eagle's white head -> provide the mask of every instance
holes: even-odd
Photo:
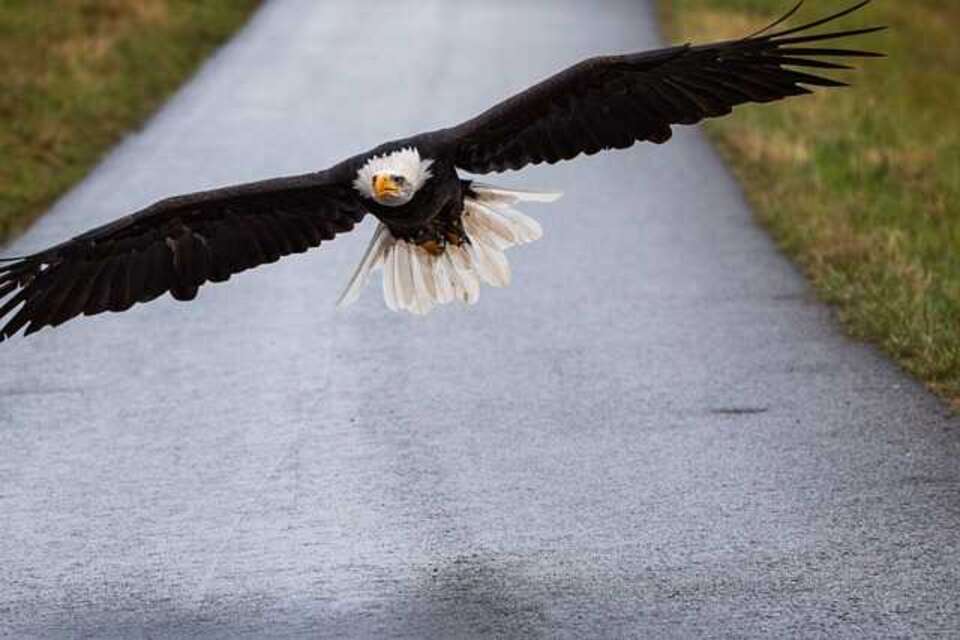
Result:
[[[410,147],[369,159],[359,170],[353,184],[357,191],[382,205],[394,207],[404,205],[412,199],[417,191],[432,175],[430,170],[433,160],[421,159],[418,149]]]

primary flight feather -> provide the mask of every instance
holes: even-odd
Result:
[[[383,296],[388,308],[424,314],[440,303],[477,301],[481,283],[505,287],[511,275],[504,249],[540,238],[540,224],[514,208],[519,201],[551,202],[561,194],[504,189],[460,177],[458,170],[478,174],[505,171],[543,162],[552,163],[644,141],[664,143],[671,137],[671,127],[727,114],[737,105],[811,93],[809,87],[837,87],[846,85],[819,73],[850,68],[831,59],[879,56],[871,52],[823,45],[819,43],[875,32],[882,26],[811,34],[810,30],[859,10],[871,1],[865,0],[848,9],[798,27],[773,31],[800,8],[802,1],[772,26],[743,39],[698,46],[687,45],[633,54],[592,58],[574,65],[460,125],[390,142],[322,171],[173,197],[42,251],[0,264],[0,318],[7,318],[0,339],[11,337],[26,326],[25,335],[79,316],[122,310],[168,293],[178,300],[193,300],[200,287],[289,254],[303,252],[352,229],[369,212],[380,220],[372,241],[340,300],[341,307],[357,299],[373,270],[383,269]]]

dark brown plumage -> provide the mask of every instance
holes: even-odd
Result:
[[[10,316],[0,332],[0,341],[26,327],[25,335],[77,316],[124,310],[168,292],[177,300],[192,300],[203,283],[224,281],[237,272],[312,248],[355,226],[370,210],[399,237],[417,237],[417,228],[432,229],[441,215],[460,216],[463,195],[455,168],[474,173],[498,172],[544,162],[551,163],[612,148],[626,148],[638,141],[667,142],[674,124],[690,124],[729,113],[734,106],[749,102],[767,102],[811,92],[807,87],[839,87],[844,83],[809,72],[851,68],[822,58],[874,57],[880,54],[850,49],[822,47],[815,43],[875,32],[877,27],[808,35],[806,31],[864,8],[866,0],[846,10],[796,28],[771,32],[800,8],[802,2],[769,28],[743,39],[701,46],[680,46],[642,53],[588,59],[563,71],[458,126],[391,142],[320,172],[242,185],[170,198],[46,250],[0,265],[0,318]],[[371,158],[407,147],[417,149],[422,157],[433,159],[436,176],[406,204],[387,209],[356,189],[353,183],[359,169]]]

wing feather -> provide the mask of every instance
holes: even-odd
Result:
[[[354,227],[366,213],[350,185],[351,173],[335,170],[253,183],[170,198],[33,255],[4,262],[0,270],[0,319],[10,316],[0,331],[0,340],[11,337],[26,326],[25,336],[48,326],[57,326],[79,315],[92,315],[108,311],[123,311],[138,303],[148,302],[167,292],[179,300],[192,300],[206,282],[222,282],[237,273],[293,253],[301,253]]]
[[[458,168],[477,173],[517,169],[529,164],[551,163],[612,148],[625,148],[639,141],[665,142],[671,138],[671,125],[694,124],[706,118],[727,115],[735,106],[749,102],[768,102],[812,92],[808,87],[844,87],[844,82],[799,69],[842,71],[850,66],[817,59],[821,57],[861,58],[878,57],[882,54],[852,49],[803,46],[817,42],[862,35],[881,30],[882,26],[812,34],[807,31],[841,18],[866,6],[871,0],[864,0],[844,10],[797,27],[771,32],[801,9],[802,0],[777,22],[746,38],[700,46],[686,45],[641,53],[588,59],[563,71],[458,126],[439,132],[451,147]]]

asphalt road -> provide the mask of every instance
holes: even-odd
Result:
[[[665,147],[646,146],[500,178],[505,184],[566,189],[559,204],[527,208],[546,226],[544,240],[511,252],[516,282],[506,290],[485,289],[475,308],[446,308],[423,319],[390,313],[374,286],[345,314],[333,304],[373,229],[372,221],[319,251],[282,261],[207,289],[189,306],[165,299],[123,314],[87,319],[0,346],[0,636],[15,638],[499,638],[957,637],[960,632],[960,420],[875,351],[843,337],[833,318],[753,223],[739,191],[699,133],[687,129]],[[7,254],[37,248],[172,193],[319,168],[386,139],[455,122],[583,56],[657,45],[652,9],[644,2],[390,0],[365,2],[272,1],[146,128],[130,137]]]

